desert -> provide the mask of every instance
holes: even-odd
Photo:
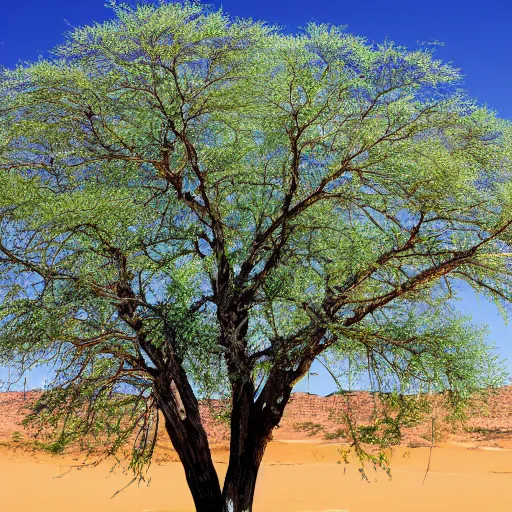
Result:
[[[339,397],[320,397],[297,392],[267,449],[259,478],[254,507],[257,512],[312,512],[335,511],[362,512],[460,512],[510,511],[510,487],[512,483],[512,388],[504,388],[490,400],[486,412],[469,419],[465,430],[447,434],[431,450],[427,441],[421,437],[419,428],[406,434],[404,442],[393,449],[391,481],[384,472],[367,468],[369,483],[361,478],[358,461],[354,460],[347,465],[339,462],[341,441],[326,441],[320,431],[312,436],[296,427],[298,423],[314,422],[328,430],[334,427],[329,421],[329,411],[340,401]],[[31,449],[29,436],[20,424],[24,416],[26,404],[37,396],[30,393],[25,401],[22,393],[1,393],[0,398],[0,480],[2,484],[2,510],[8,512],[38,511],[43,512],[191,512],[194,506],[186,484],[183,470],[171,445],[162,434],[149,475],[150,484],[131,485],[113,497],[115,493],[130,483],[130,476],[118,468],[111,472],[113,462],[107,460],[95,467],[87,467],[83,454],[72,452],[57,456]],[[207,418],[215,465],[222,479],[227,465],[228,445],[221,431],[215,431],[214,424]],[[359,393],[354,398],[363,414],[370,401],[369,394]],[[13,432],[21,432],[21,436],[21,441],[13,441]],[[430,455],[430,467],[425,478]]]
[[[18,0],[0,6],[0,486],[0,512],[512,512],[512,119],[509,22],[512,2],[479,4],[478,11],[452,2],[383,2],[191,0]]]

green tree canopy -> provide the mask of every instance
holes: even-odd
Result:
[[[65,443],[98,431],[110,438],[113,452],[138,430],[132,466],[137,472],[151,456],[158,410],[181,461],[198,511],[250,511],[259,464],[273,429],[279,422],[294,386],[321,354],[338,361],[348,358],[369,373],[373,385],[387,391],[449,390],[459,400],[479,387],[496,384],[500,376],[482,331],[457,314],[451,305],[457,281],[464,281],[506,307],[511,299],[509,256],[512,231],[511,125],[473,102],[459,90],[460,74],[424,49],[411,51],[388,42],[377,46],[333,26],[312,25],[292,36],[264,23],[236,19],[198,4],[167,4],[114,7],[114,20],[73,30],[53,58],[0,72],[0,360],[22,372],[34,364],[53,363],[56,378],[37,406],[37,419],[59,428],[58,442]],[[219,486],[198,408],[198,396],[227,393],[231,401],[231,458],[223,490]]]

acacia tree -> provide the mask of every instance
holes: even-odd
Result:
[[[136,7],[114,6],[114,20],[73,30],[53,58],[2,71],[0,85],[0,327],[0,352],[3,363],[22,372],[36,364],[53,364],[55,378],[36,406],[35,419],[54,428],[58,447],[98,432],[109,439],[112,454],[137,432],[131,465],[137,473],[151,457],[159,411],[183,466],[197,511],[251,511],[258,469],[273,429],[277,427],[294,386],[320,355],[356,361],[380,387],[404,393],[424,389],[449,390],[454,400],[495,381],[493,359],[481,333],[451,309],[454,285],[462,280],[504,305],[511,300],[507,253],[511,235],[510,125],[466,98],[458,89],[459,73],[423,49],[412,51],[391,44],[373,45],[336,27],[313,25],[293,36],[262,23],[232,18],[198,4],[163,3]],[[223,490],[220,486],[199,412],[198,397],[225,392],[230,396],[230,459]]]

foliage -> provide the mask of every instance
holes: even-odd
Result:
[[[293,424],[294,430],[298,432],[307,432],[307,436],[313,436],[317,434],[325,428],[321,424],[308,421],[306,422],[297,422]]]
[[[12,434],[12,441],[15,443],[19,443],[23,440],[23,436],[21,432],[19,431],[13,431]]]
[[[343,428],[339,428],[332,432],[326,432],[323,436],[325,440],[337,440],[345,438],[346,434],[345,430]]]

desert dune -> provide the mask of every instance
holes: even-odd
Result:
[[[259,478],[255,504],[255,512],[343,511],[356,512],[483,512],[510,512],[512,505],[512,442],[508,448],[489,449],[447,444],[433,449],[430,470],[423,485],[429,454],[429,448],[396,448],[393,459],[392,481],[381,471],[368,470],[370,483],[362,480],[355,461],[347,466],[339,463],[338,443],[276,441],[271,443]],[[111,471],[111,464],[107,461],[94,468],[80,468],[80,457],[56,457],[44,454],[33,454],[17,449],[3,447],[0,451],[0,481],[2,485],[1,510],[7,512],[170,512],[193,510],[181,465],[177,462],[156,463],[150,468],[150,486],[133,484],[113,498],[113,494],[127,484],[131,478],[120,470]],[[213,452],[220,475],[226,468],[227,449],[221,447]]]
[[[300,395],[296,396],[267,450],[259,477],[254,508],[255,512],[314,512],[333,511],[368,512],[511,512],[512,506],[512,388],[505,388],[489,402],[485,416],[475,416],[470,420],[471,430],[449,435],[431,449],[417,432],[409,432],[403,444],[394,448],[391,465],[392,480],[383,472],[367,467],[368,482],[361,479],[358,460],[346,465],[340,461],[341,441],[326,441],[321,432],[312,436],[293,427],[300,421],[320,421],[327,432],[335,426],[329,424],[329,411],[336,399]],[[29,435],[19,423],[26,413],[26,403],[21,393],[1,393],[0,398],[0,512],[193,512],[193,507],[182,468],[171,445],[162,432],[149,474],[150,484],[133,484],[112,498],[114,494],[130,482],[130,475],[117,468],[111,472],[113,462],[107,460],[95,467],[85,467],[83,454],[72,453],[56,456],[32,449]],[[211,430],[214,461],[222,480],[228,457],[228,445],[221,431]],[[365,394],[360,394],[360,409],[364,410]],[[23,441],[15,442],[13,434],[17,430]],[[430,453],[431,459],[430,468],[425,479]]]

